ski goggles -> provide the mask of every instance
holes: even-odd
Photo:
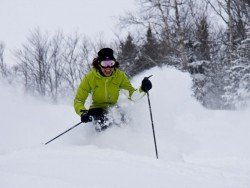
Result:
[[[113,68],[115,64],[115,61],[113,60],[105,60],[100,62],[100,66],[103,68]]]

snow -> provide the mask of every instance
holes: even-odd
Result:
[[[192,96],[190,75],[171,68],[164,67],[162,68],[154,68],[143,73],[132,80],[134,86],[138,87],[143,77],[152,75],[153,88],[150,92],[150,97],[158,149],[159,159],[155,159],[155,154],[149,110],[146,96],[135,104],[121,97],[119,102],[127,113],[129,117],[129,123],[120,127],[114,126],[101,133],[96,132],[90,124],[82,124],[49,144],[45,146],[44,143],[79,122],[79,118],[71,105],[51,105],[23,94],[19,89],[1,84],[0,104],[0,187],[8,188],[23,187],[49,188],[88,187],[94,188],[131,187],[152,187],[163,188],[167,187],[214,188],[248,188],[250,184],[250,150],[249,146],[250,136],[250,109],[238,111],[206,110]]]

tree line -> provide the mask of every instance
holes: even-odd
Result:
[[[124,27],[137,26],[137,35],[134,35],[134,40],[128,35],[127,39],[121,45],[121,61],[126,61],[128,58],[127,64],[130,65],[129,74],[134,75],[145,69],[155,66],[169,65],[190,73],[193,79],[193,89],[195,98],[201,102],[205,107],[213,109],[233,109],[239,106],[244,107],[250,99],[250,0],[206,0],[202,1],[194,0],[140,0],[138,2],[140,7],[138,13],[129,13],[125,16],[121,17],[120,20]],[[138,51],[129,54],[137,54],[137,57],[133,56],[128,57],[128,53],[131,48],[130,46]],[[136,48],[130,41],[137,41]],[[146,37],[140,40],[142,34],[146,33]],[[130,57],[135,60],[133,62]]]
[[[111,46],[115,52],[121,68],[131,77],[143,71],[156,66],[173,66],[182,71],[188,72],[192,75],[194,96],[206,107],[216,109],[234,108],[238,105],[244,106],[250,97],[250,0],[206,0],[202,1],[196,0],[139,0],[137,12],[129,12],[119,18],[119,26],[129,34],[124,38],[116,38],[110,44],[106,44],[100,40],[93,42],[77,34],[66,36],[59,32],[52,36],[44,33],[38,28],[32,32],[20,49],[16,50],[14,54],[17,65],[8,68],[4,60],[4,43],[0,44],[0,74],[10,82],[21,82],[26,91],[35,95],[48,96],[54,101],[74,93],[82,77],[91,67],[92,59],[99,49],[106,46]]]
[[[68,36],[63,35],[60,31],[50,37],[47,33],[42,33],[41,29],[37,28],[32,31],[27,39],[26,43],[22,44],[21,48],[16,50],[13,54],[15,59],[16,64],[12,67],[8,67],[4,61],[4,44],[0,44],[0,55],[1,59],[0,66],[0,72],[3,78],[7,79],[9,83],[22,84],[26,92],[36,96],[42,96],[51,98],[52,101],[57,102],[58,98],[63,98],[73,94],[75,92],[82,77],[91,67],[91,60],[89,56],[91,52],[95,50],[95,47],[90,46],[92,45],[86,38],[80,37],[80,35],[76,33]]]

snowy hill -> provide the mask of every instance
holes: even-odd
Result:
[[[75,113],[72,106],[62,105],[49,105],[24,95],[17,89],[1,85],[0,102],[0,187],[7,188],[34,188],[94,187],[98,188],[109,187],[149,187],[163,188],[167,187],[214,188],[250,188],[250,128],[249,124],[250,118],[250,110],[238,111],[214,111],[205,109],[192,97],[191,86],[191,79],[188,74],[164,67],[151,69],[137,77],[133,80],[134,87],[138,87],[144,76],[152,75],[153,88],[150,93],[154,121],[159,155],[159,160],[155,159],[155,153],[148,105],[146,97],[136,103],[132,103],[121,97],[120,102],[129,117],[129,124],[121,127],[113,127],[102,133],[97,133],[90,124],[81,125],[77,127],[48,145],[44,146],[45,142],[79,122],[79,118]]]

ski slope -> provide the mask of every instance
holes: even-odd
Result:
[[[150,91],[150,96],[157,140],[159,159],[155,159],[155,154],[149,109],[146,97],[135,103],[130,102],[122,95],[119,102],[128,116],[128,123],[120,127],[114,126],[101,133],[97,133],[90,124],[82,124],[44,147],[44,143],[79,122],[79,118],[71,105],[52,105],[22,94],[19,89],[0,84],[0,172],[0,188],[7,188],[70,188],[86,187],[97,188],[125,188],[129,187],[162,188],[170,187],[179,188],[187,187],[194,188],[250,188],[250,182],[250,109],[238,111],[206,110],[192,96],[190,75],[171,68],[164,67],[162,68],[154,68],[141,74],[132,80],[134,86],[138,87],[144,76],[154,75],[151,79],[154,88]]]

